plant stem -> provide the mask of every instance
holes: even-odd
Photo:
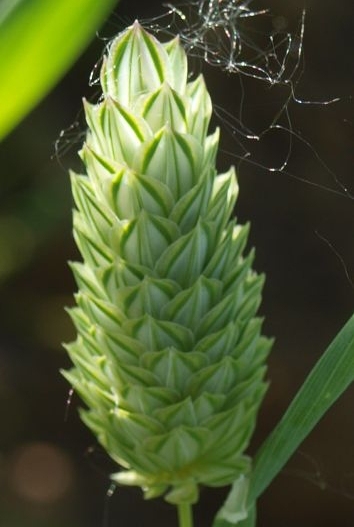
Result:
[[[193,523],[192,506],[190,503],[183,503],[178,505],[178,511],[179,527],[193,527]]]

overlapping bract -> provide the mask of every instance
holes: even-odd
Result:
[[[255,424],[256,413],[264,393],[264,362],[271,343],[260,335],[262,321],[254,316],[259,304],[263,278],[251,271],[252,255],[243,256],[248,230],[229,220],[237,195],[237,186],[233,168],[221,175],[216,174],[215,161],[218,144],[218,131],[207,136],[212,107],[202,76],[188,83],[186,56],[177,39],[162,45],[136,23],[113,41],[100,73],[104,97],[98,105],[84,104],[89,130],[81,154],[88,175],[72,174],[72,188],[77,209],[74,214],[74,234],[84,262],[71,264],[79,289],[76,298],[77,306],[69,311],[79,334],[75,342],[66,346],[75,367],[65,374],[88,407],[81,416],[114,460],[125,469],[112,477],[120,483],[142,486],[148,498],[164,493],[167,500],[175,503],[196,501],[200,484],[212,486],[226,485],[249,471],[249,459],[243,454]]]

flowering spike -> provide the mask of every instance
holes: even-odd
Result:
[[[74,214],[74,234],[84,262],[71,265],[78,285],[77,306],[70,313],[78,332],[77,340],[66,347],[75,367],[65,375],[88,406],[81,413],[82,418],[111,456],[124,469],[111,477],[121,484],[141,486],[148,498],[164,494],[167,501],[178,504],[196,502],[200,485],[221,486],[247,476],[251,461],[244,453],[255,425],[256,414],[265,391],[264,364],[271,342],[261,335],[261,320],[255,317],[260,300],[263,278],[251,270],[253,253],[243,256],[249,228],[229,220],[238,192],[234,168],[218,176],[215,165],[219,133],[207,135],[212,108],[202,75],[188,84],[186,55],[177,38],[162,45],[136,22],[113,41],[100,73],[104,97],[98,105],[84,104],[89,130],[81,154],[86,169],[86,176],[72,174],[72,188],[77,209]]]

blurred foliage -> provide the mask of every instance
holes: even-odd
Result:
[[[46,0],[3,0],[0,4],[0,50],[2,79],[0,85],[0,97],[3,102],[0,120],[0,138],[1,140],[46,93],[59,79],[83,50],[114,6],[117,0],[70,0],[57,0],[53,3]]]
[[[74,2],[70,0],[59,0],[53,3],[46,0],[1,0],[0,5],[0,50],[2,77],[0,85],[0,97],[3,102],[0,118],[0,140],[4,138],[58,81],[87,45],[118,0],[78,0]],[[67,208],[63,208],[63,203],[68,203],[68,196],[61,182],[52,180],[41,186],[35,185],[9,197],[7,191],[17,182],[4,169],[1,188],[2,207],[0,217],[0,283],[29,264],[37,248],[54,233],[58,223],[67,213]]]

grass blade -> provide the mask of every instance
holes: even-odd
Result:
[[[1,68],[0,99],[2,103],[0,122],[0,141],[26,115],[55,84],[80,54],[113,8],[118,0],[57,0],[53,3],[46,0],[4,0],[0,6],[0,46]]]
[[[259,497],[323,416],[339,397],[354,380],[354,314],[332,342],[312,370],[283,417],[274,430],[265,441],[258,452],[255,458],[253,471],[251,475],[249,503]]]
[[[354,380],[354,314],[334,339],[312,370],[279,423],[265,441],[256,454],[250,479],[248,502],[249,507],[254,508],[255,502],[281,470],[292,455],[327,411]],[[243,527],[248,527],[249,523],[245,520],[237,524]],[[225,522],[222,527],[230,527],[236,523]],[[218,527],[216,521],[213,527]]]

